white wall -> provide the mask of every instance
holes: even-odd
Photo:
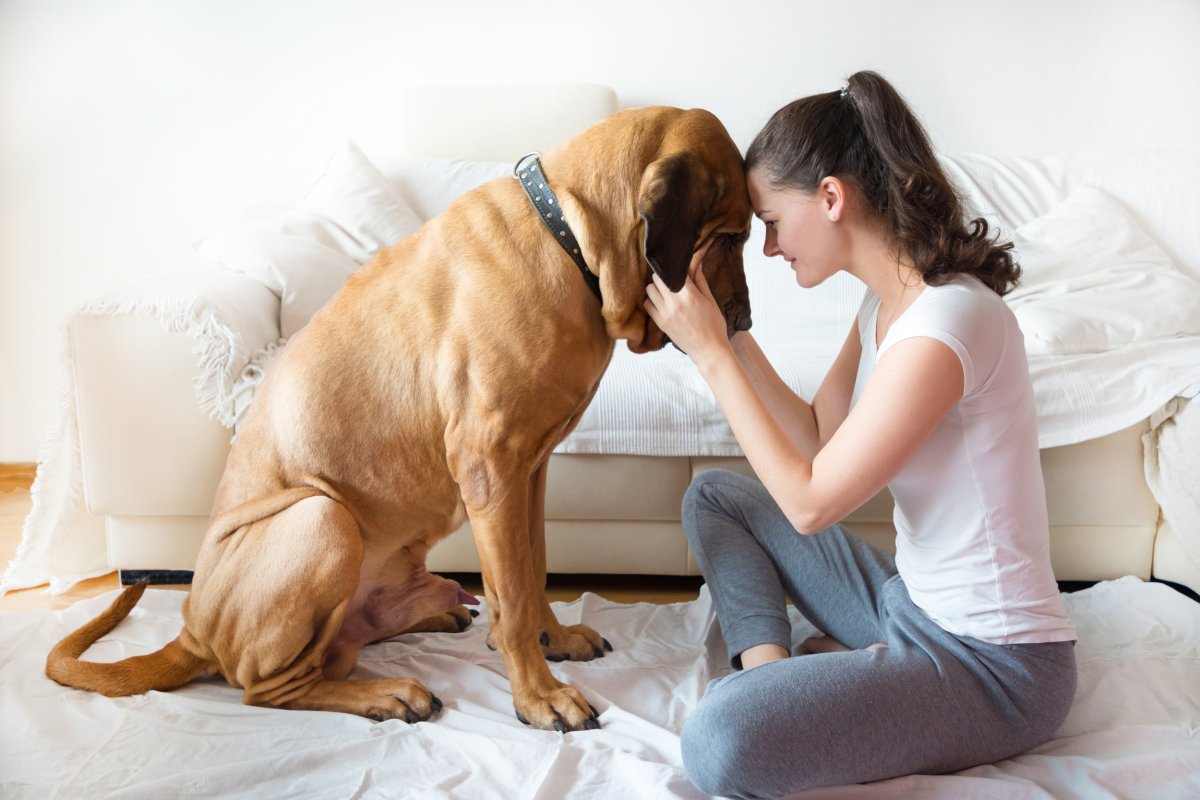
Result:
[[[1200,146],[1200,4],[1191,2],[918,0],[726,2],[719,0],[611,0],[607,3],[459,2],[286,2],[119,0],[3,0],[0,4],[0,461],[34,461],[41,429],[52,419],[56,403],[58,331],[70,310],[116,280],[178,264],[190,244],[217,225],[242,218],[270,202],[297,198],[345,134],[367,142],[387,141],[390,91],[403,84],[597,82],[614,86],[624,106],[654,103],[707,107],[721,117],[743,147],[775,108],[798,95],[835,88],[856,68],[879,69],[908,96],[943,152],[998,151],[1038,155],[1087,149]]]

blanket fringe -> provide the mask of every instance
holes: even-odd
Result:
[[[234,431],[233,441],[236,441],[239,427],[255,393],[265,377],[267,369],[289,340],[281,338],[257,351],[241,371],[231,393],[230,402],[233,413],[232,427]]]
[[[199,371],[194,386],[200,410],[227,428],[232,428],[236,418],[233,408],[233,389],[240,366],[249,360],[249,354],[237,333],[217,320],[213,310],[207,307],[200,298],[177,299],[156,297],[148,298],[123,296],[102,298],[84,305],[78,313],[85,316],[127,315],[134,316],[154,316],[167,331],[183,333],[197,343],[193,351],[199,358]]]

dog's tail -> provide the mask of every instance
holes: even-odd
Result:
[[[147,584],[143,582],[126,588],[106,611],[59,642],[49,653],[46,663],[46,676],[63,685],[97,692],[110,697],[133,695],[153,690],[174,689],[184,684],[204,670],[206,661],[188,651],[175,639],[156,652],[146,655],[127,658],[114,663],[83,662],[78,658],[97,640],[111,631],[126,617],[141,597]]]

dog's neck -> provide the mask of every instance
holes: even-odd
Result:
[[[544,174],[538,153],[530,153],[520,159],[514,167],[513,173],[542,221],[555,239],[577,265],[586,284],[603,306],[603,300],[598,277],[589,270],[576,237],[567,223],[560,203]]]

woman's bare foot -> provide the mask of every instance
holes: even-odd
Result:
[[[837,640],[827,635],[808,638],[803,642],[798,650],[799,655],[822,653],[846,652],[851,649]],[[888,646],[883,642],[877,642],[863,649],[872,651]]]
[[[851,649],[837,640],[827,635],[822,635],[809,638],[803,641],[797,652],[802,655],[810,654],[840,652],[848,651]]]
[[[779,645],[764,643],[747,648],[740,655],[743,671],[771,662],[785,659],[790,656],[789,652]]]

